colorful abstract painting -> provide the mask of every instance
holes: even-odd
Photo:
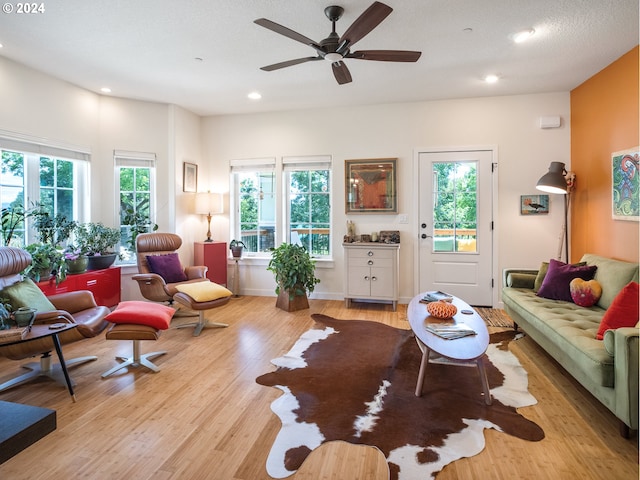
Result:
[[[640,215],[639,177],[640,151],[640,146],[635,148],[612,153],[612,214],[614,219],[619,220],[640,221]]]

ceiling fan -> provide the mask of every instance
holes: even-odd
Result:
[[[332,23],[332,31],[327,38],[317,42],[286,27],[264,18],[256,19],[254,23],[294,40],[310,46],[316,51],[318,55],[295,59],[261,67],[265,71],[271,71],[307,62],[321,60],[327,60],[331,62],[333,73],[338,84],[345,84],[352,81],[351,75],[343,59],[353,59],[398,62],[415,62],[421,57],[421,52],[415,51],[393,50],[364,50],[351,52],[350,48],[375,28],[392,12],[392,8],[380,2],[376,1],[355,20],[342,36],[338,36],[335,29],[336,22],[340,19],[345,9],[339,6],[330,6],[325,8],[324,13]]]

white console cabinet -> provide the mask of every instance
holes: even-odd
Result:
[[[351,305],[351,300],[355,299],[372,301],[391,302],[395,312],[397,307],[399,284],[399,254],[400,244],[370,243],[344,243],[345,259],[345,304],[348,309]]]

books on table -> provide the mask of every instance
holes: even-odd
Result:
[[[421,303],[428,303],[438,301],[453,302],[453,297],[445,292],[439,291],[431,291],[426,293],[420,300]]]
[[[426,330],[444,339],[453,339],[462,338],[468,336],[476,335],[476,332],[469,326],[463,323],[427,323],[425,326]]]

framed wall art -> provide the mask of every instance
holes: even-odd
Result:
[[[197,179],[198,167],[196,164],[185,162],[183,162],[183,192],[196,193],[197,191]]]
[[[614,220],[640,221],[639,188],[640,183],[639,174],[640,147],[634,147],[634,148],[622,151],[612,153],[612,215]]]
[[[521,215],[530,215],[549,214],[549,195],[544,194],[542,195],[522,195],[520,202],[520,211]]]
[[[345,160],[345,213],[376,214],[396,214],[398,210],[396,183],[397,173],[396,168],[397,158],[384,158],[380,159]]]

